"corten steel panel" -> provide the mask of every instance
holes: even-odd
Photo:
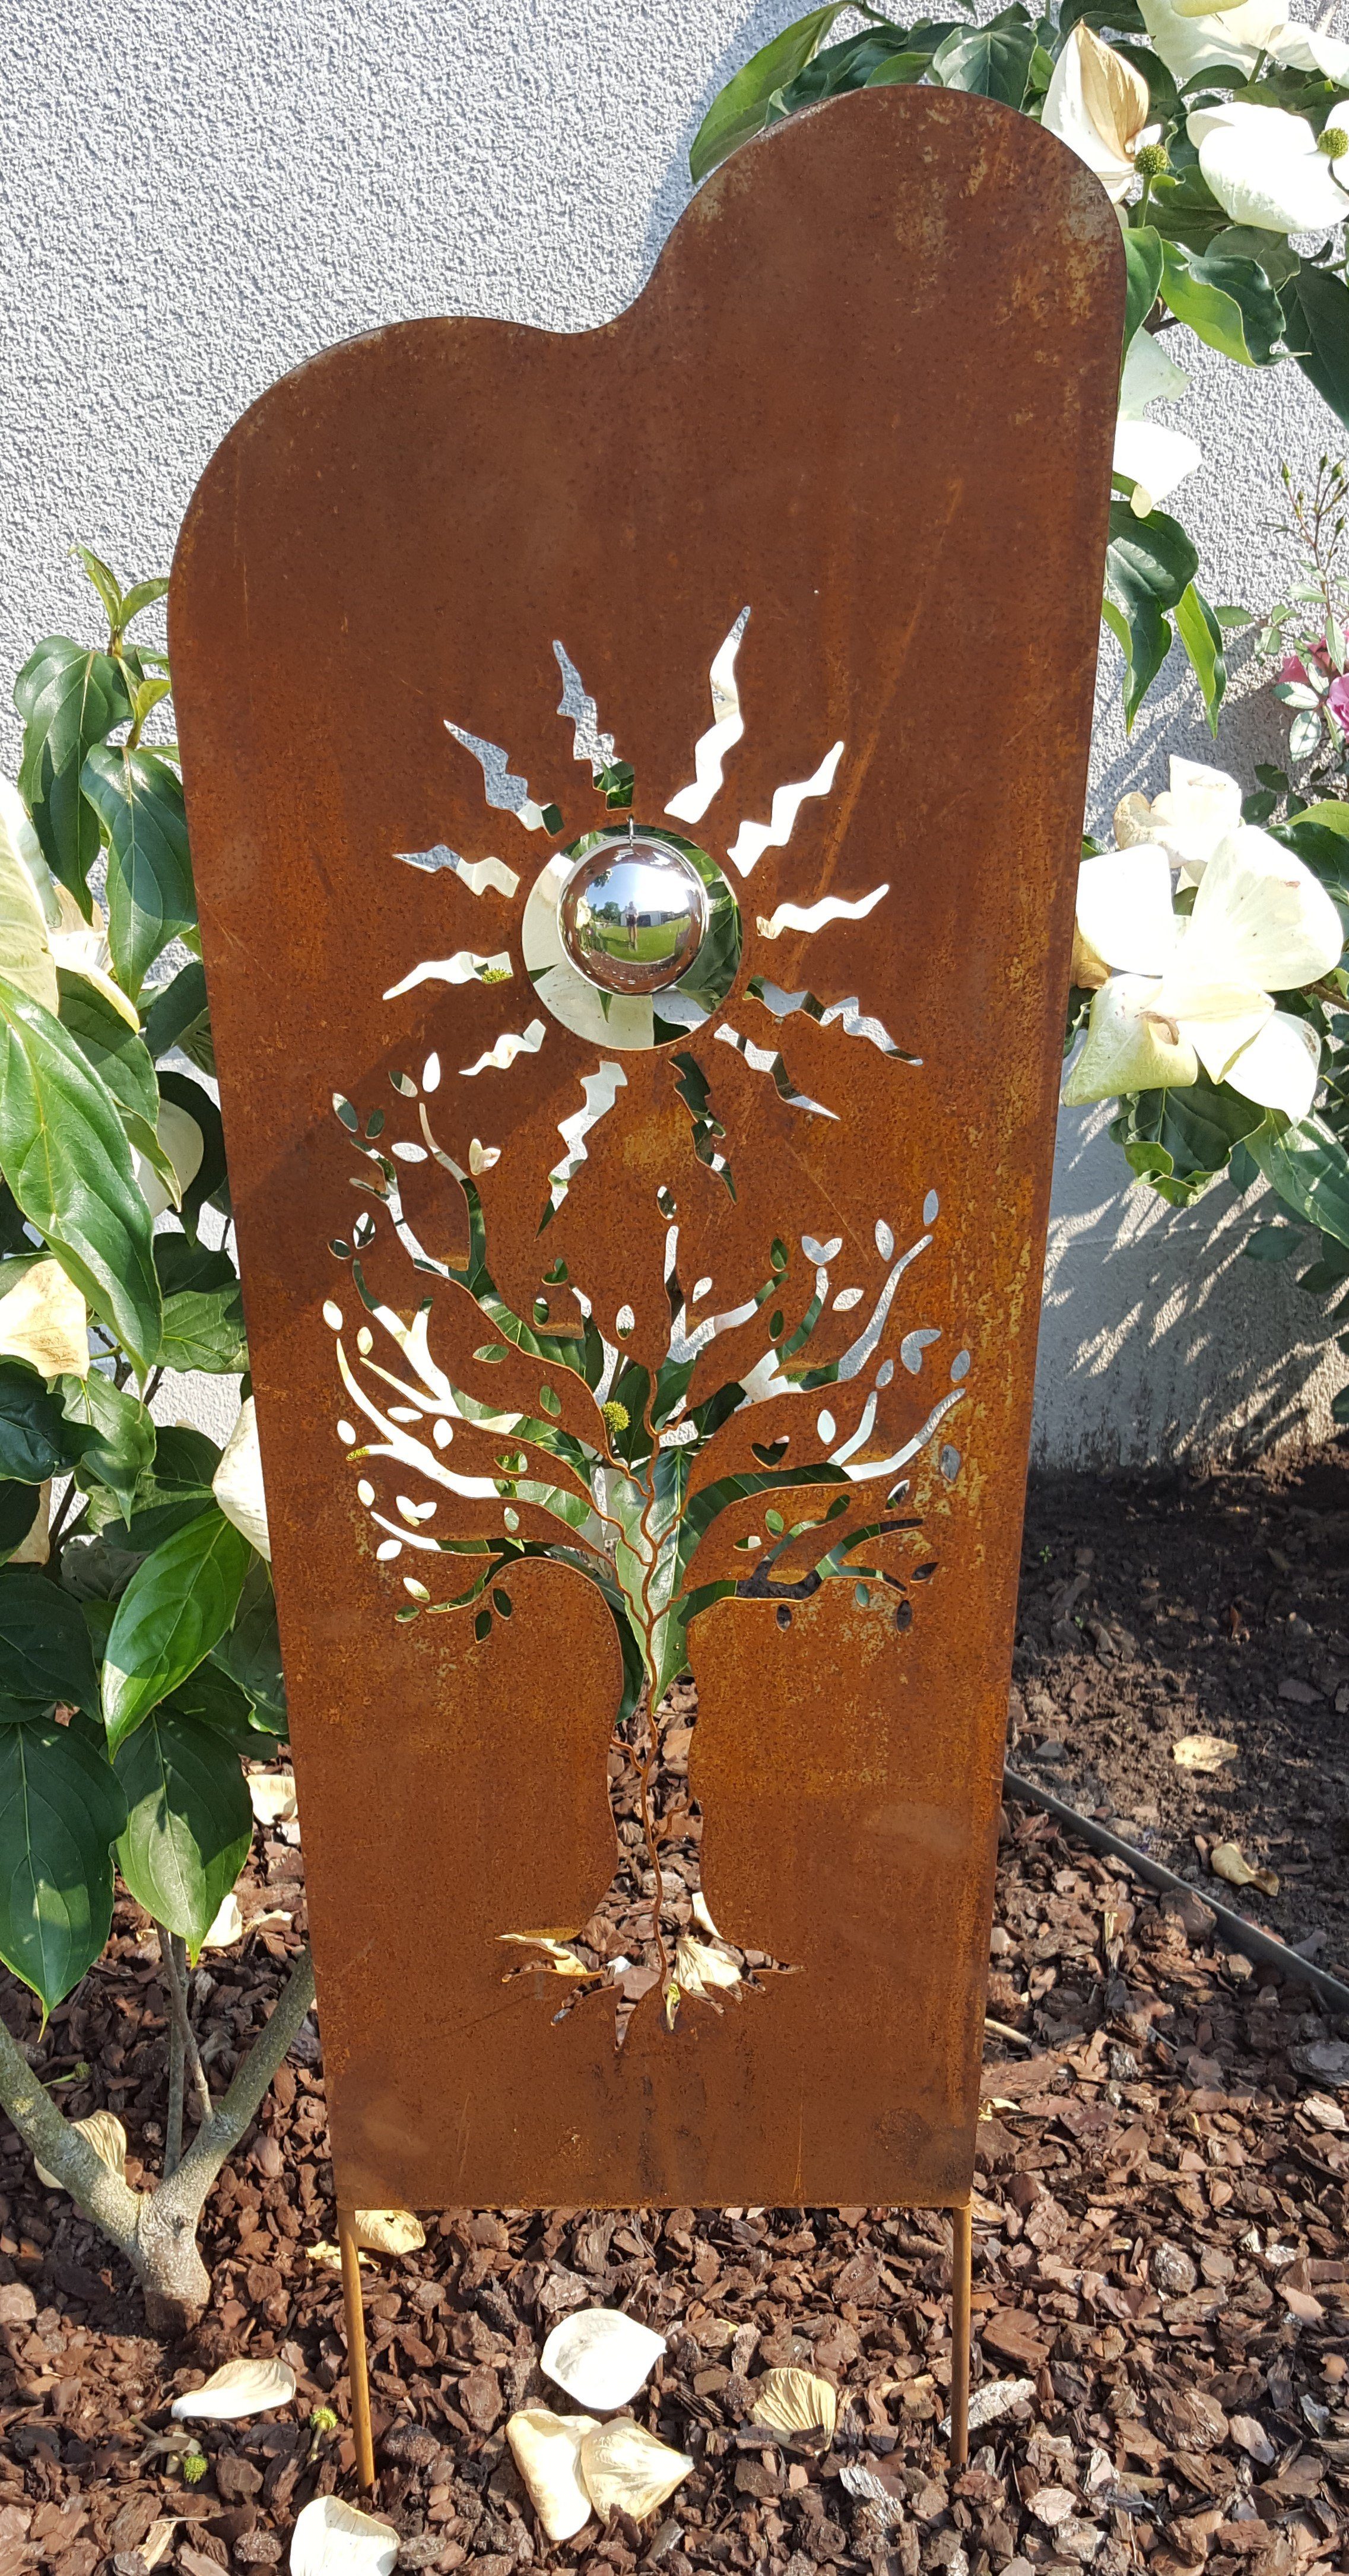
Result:
[[[1034,123],[963,95],[889,89],[838,102],[741,151],[695,199],[631,311],[576,337],[469,319],[399,325],[323,354],[272,389],[224,441],[192,503],[173,576],[172,653],[292,1710],[339,2195],[352,2204],[960,2203],[971,2182],[986,1952],[1064,989],[1091,706],[1123,285],[1118,222],[1093,178]],[[354,1368],[361,1298],[327,1243],[371,1210],[366,1289],[406,1318],[432,1292],[431,1350],[461,1387],[539,1418],[542,1380],[561,1390],[561,1426],[595,1442],[599,1418],[583,1385],[517,1350],[493,1370],[472,1355],[493,1333],[464,1289],[414,1270],[330,1105],[335,1092],[415,1141],[419,1106],[389,1088],[436,1051],[445,1070],[427,1114],[461,1168],[475,1137],[501,1154],[480,1179],[491,1273],[520,1317],[560,1256],[611,1338],[621,1302],[636,1310],[630,1352],[656,1362],[668,1341],[661,1188],[678,1203],[680,1279],[715,1281],[699,1314],[735,1306],[790,1248],[780,1294],[702,1355],[694,1403],[764,1353],[775,1302],[793,1331],[815,1286],[801,1237],[843,1237],[809,1361],[846,1352],[874,1307],[886,1222],[902,1251],[928,1231],[865,1369],[817,1395],[788,1391],[732,1415],[699,1459],[694,1483],[757,1470],[753,1452],[790,1432],[789,1466],[842,1446],[886,1357],[918,1326],[943,1333],[892,1369],[856,1463],[897,1455],[945,1393],[961,1397],[913,1459],[898,1511],[923,1524],[857,1548],[896,1584],[826,1580],[794,1603],[727,1597],[693,1625],[704,1888],[722,1935],[796,1969],[716,2012],[686,2001],[672,2033],[649,1995],[618,2052],[607,1994],[554,2021],[563,1982],[539,1971],[506,1984],[501,1932],[580,1926],[615,1866],[605,1767],[621,1672],[614,1622],[591,1582],[543,1559],[510,1570],[513,1615],[476,1642],[471,1611],[394,1623],[408,1573],[446,1599],[471,1559],[413,1551],[382,1564],[357,1477],[376,1481],[378,1513],[435,1493],[391,1460],[348,1460],[329,1299]],[[739,981],[686,1048],[708,1083],[739,1197],[695,1154],[668,1047],[622,1052],[571,1033],[535,998],[521,959],[521,909],[540,869],[607,814],[558,712],[558,638],[636,775],[635,820],[660,826],[708,725],[710,657],[748,602],[736,673],[745,726],[705,820],[679,826],[725,870],[745,922]],[[548,1231],[536,1231],[559,1132],[603,1060],[626,1077]],[[434,1261],[464,1261],[467,1198],[449,1171],[400,1163],[408,1219]],[[743,877],[727,844],[843,741],[836,779]],[[484,801],[483,772],[446,720],[493,744],[566,823],[556,836]],[[706,1539],[694,1580],[747,1579],[772,1492],[728,1508]],[[917,1065],[801,1008],[780,1019],[746,989],[752,976],[872,1015]],[[764,940],[774,909],[885,886],[869,914]],[[510,954],[512,980],[388,987],[459,950]],[[441,844],[519,876],[516,897],[396,860]],[[432,1535],[501,1533],[504,1505],[441,1492]],[[460,1422],[441,1458],[489,1480],[506,1443]],[[459,1070],[537,1018],[546,1038],[507,1069]],[[883,1514],[891,1476],[855,1482],[845,1530]],[[800,1108],[718,1028],[784,1059]],[[565,1541],[566,1529],[523,1502],[520,1536]],[[785,1504],[823,1512],[828,1484]]]

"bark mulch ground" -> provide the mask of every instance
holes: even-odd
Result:
[[[1251,1908],[1342,1971],[1349,1956],[1343,1864],[1349,1603],[1339,1601],[1349,1473],[1333,1452],[1292,1479],[1256,1470],[1199,1485],[1041,1485],[1032,1497],[1014,1715],[1018,1755],[1072,1800],[1108,1810],[1199,1884],[1160,1903],[1120,1864],[1099,1860],[1030,1808],[1006,1809],[988,2009],[1016,2038],[990,2034],[975,2206],[976,2423],[970,2468],[951,2478],[940,2428],[949,2383],[948,2230],[939,2216],[884,2210],[439,2213],[411,2259],[371,2261],[367,2304],[385,2515],[399,2532],[401,2565],[500,2576],[550,2557],[586,2576],[719,2568],[804,2576],[835,2566],[887,2575],[1210,2569],[1212,2576],[1349,2566],[1348,2025],[1218,1943],[1202,1897],[1207,1851],[1224,1836],[1279,1872],[1280,1894]],[[203,2241],[215,2296],[201,2328],[177,2348],[147,2338],[126,2276],[61,2193],[43,2191],[11,2133],[0,2139],[0,2576],[48,2566],[67,2576],[213,2575],[282,2561],[296,2512],[316,2492],[355,2496],[338,2279],[307,2250],[335,2232],[318,2037],[307,2025],[249,2140],[210,2201]],[[697,2463],[653,2527],[614,2522],[550,2553],[524,2499],[503,2434],[512,2407],[551,2400],[537,2357],[557,2317],[594,2302],[626,2306],[666,2335],[669,2352],[632,2411]],[[146,1920],[122,1901],[110,1955],[39,2037],[29,1999],[9,1985],[0,2001],[71,2112],[115,2108],[149,2173],[162,2145],[165,2004]],[[220,2083],[273,2002],[304,1921],[299,1849],[286,1827],[258,1839],[241,1893],[247,1937],[198,1971],[193,2006]],[[284,2355],[300,2378],[296,2403],[277,2417],[199,2429],[210,2469],[194,2489],[165,2445],[171,2396],[243,2352]],[[758,2372],[806,2361],[841,2392],[833,2447],[779,2445],[747,2422]],[[1179,1773],[1170,1743],[1199,1730],[1237,1742],[1236,1764],[1215,1779]]]

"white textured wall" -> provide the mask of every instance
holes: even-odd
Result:
[[[244,406],[315,348],[398,318],[463,311],[565,328],[589,326],[631,301],[686,197],[686,148],[706,105],[729,73],[791,14],[783,0],[488,0],[51,0],[33,0],[0,19],[0,83],[9,106],[0,172],[0,528],[0,670],[5,686],[38,635],[88,616],[67,546],[82,536],[126,575],[166,568],[182,510],[208,455]],[[1286,1275],[1233,1259],[1246,1220],[1226,1190],[1183,1218],[1119,1184],[1119,1159],[1075,1119],[1062,1138],[1041,1370],[1040,1456],[1055,1463],[1131,1461],[1295,1430],[1329,1390],[1289,1346],[1306,1313]],[[1191,406],[1211,467],[1186,490],[1186,519],[1202,536],[1209,595],[1258,602],[1272,595],[1278,456],[1304,469],[1337,427],[1296,370],[1246,375],[1199,350]],[[1212,756],[1180,677],[1125,744],[1116,716],[1114,646],[1108,646],[1096,767],[1102,811],[1128,787],[1161,785],[1168,749]],[[1262,755],[1241,715],[1226,720],[1219,755],[1229,766]],[[165,1415],[184,1410],[184,1391],[165,1389]],[[1181,331],[1167,345],[1189,363]]]

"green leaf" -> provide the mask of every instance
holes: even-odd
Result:
[[[1302,260],[1297,275],[1283,290],[1287,347],[1319,393],[1344,426],[1349,426],[1349,289],[1338,275]]]
[[[860,33],[817,52],[805,69],[774,95],[774,116],[794,114],[839,95],[870,86],[912,83],[925,78],[938,45],[961,26],[961,20],[932,21],[921,19],[909,28],[868,24]]]
[[[1255,262],[1265,273],[1276,292],[1298,272],[1299,258],[1284,236],[1260,228],[1230,225],[1214,237],[1213,248],[1221,254]]]
[[[1124,696],[1127,729],[1131,729],[1140,704],[1170,651],[1172,637],[1165,611],[1176,607],[1198,570],[1198,553],[1180,524],[1159,510],[1139,519],[1126,500],[1111,503],[1109,542],[1106,561],[1107,621],[1123,647],[1128,667]]]
[[[196,914],[182,785],[176,773],[151,751],[98,747],[89,751],[82,773],[83,787],[107,831],[109,941],[118,978],[132,997],[138,995],[147,969],[171,939],[196,922]]]
[[[1211,733],[1216,737],[1218,730],[1218,711],[1228,683],[1223,647],[1223,632],[1216,616],[1192,581],[1175,607],[1175,625],[1198,682]]]
[[[16,680],[13,698],[25,723],[24,748],[18,783],[49,866],[88,911],[87,875],[100,847],[99,823],[80,786],[87,753],[132,714],[123,668],[107,654],[56,636],[39,643]]]
[[[277,1730],[269,1724],[259,1724],[248,1695],[214,1658],[207,1658],[162,1706],[202,1724],[212,1726],[238,1755],[255,1759],[271,1751],[277,1740]]]
[[[135,1396],[117,1388],[104,1372],[91,1366],[84,1380],[70,1374],[60,1380],[66,1421],[68,1452],[77,1463],[77,1482],[86,1489],[91,1481],[104,1485],[114,1495],[128,1525],[138,1484],[155,1457],[156,1428],[146,1406]]]
[[[82,1291],[95,1314],[122,1344],[139,1368],[148,1366],[160,1338],[160,1297],[151,1254],[152,1226],[148,1207],[134,1180],[130,1148],[114,1097],[67,1031],[38,1004],[0,977],[0,1166],[16,1201]]]
[[[35,1485],[60,1472],[67,1461],[65,1426],[61,1404],[35,1369],[14,1358],[0,1361],[0,1476]]]
[[[8,1695],[47,1707],[58,1701],[96,1711],[98,1706],[98,1682],[85,1623],[78,1603],[38,1568],[8,1566],[0,1571],[0,1689]]]
[[[985,96],[1019,109],[1023,102],[1036,41],[1034,26],[1023,6],[1011,6],[983,26],[963,29],[947,38],[933,56],[933,78],[949,89]]]
[[[187,1290],[165,1297],[162,1338],[157,1358],[158,1365],[183,1373],[236,1374],[247,1367],[247,1348],[240,1295],[237,1280],[228,1287],[205,1291]]]
[[[127,1803],[127,1822],[116,1848],[121,1876],[134,1898],[172,1933],[186,1941],[193,1962],[224,1897],[231,1891],[250,1849],[253,1817],[238,1755],[214,1728],[170,1707],[160,1706],[119,1747],[113,1763]]]
[[[158,1429],[153,1471],[142,1480],[127,1542],[132,1549],[149,1553],[190,1520],[215,1507],[211,1483],[220,1463],[221,1451],[206,1435],[187,1426],[176,1425]]]
[[[249,1544],[214,1505],[186,1523],[158,1546],[138,1570],[119,1603],[105,1658],[102,1701],[110,1749],[114,1754],[145,1716],[189,1675],[217,1643],[233,1619],[250,1556]]]
[[[110,1928],[113,1893],[112,1845],[126,1822],[125,1800],[110,1764],[79,1728],[38,1719],[0,1727],[0,1958],[50,2011],[76,1984],[103,1949]]]
[[[178,1043],[206,1015],[207,1001],[204,967],[195,959],[179,971],[168,984],[157,989],[149,1000],[145,1015],[145,1043],[156,1061]]]
[[[1339,1243],[1349,1245],[1349,1156],[1323,1118],[1313,1115],[1295,1124],[1287,1124],[1271,1111],[1246,1143],[1266,1181],[1287,1206]]]
[[[192,1242],[182,1234],[167,1230],[155,1234],[153,1258],[165,1297],[189,1290],[238,1289],[237,1273],[226,1252]]]
[[[114,635],[119,633],[122,623],[122,596],[120,585],[111,570],[92,550],[77,542],[72,549],[96,591],[107,613],[110,629]]]
[[[61,968],[58,972],[59,1018],[122,1109],[135,1116],[153,1132],[158,1119],[159,1097],[152,1060],[147,1046],[105,996],[85,975]]]
[[[1201,254],[1167,241],[1162,295],[1170,310],[1205,342],[1239,363],[1264,366],[1273,363],[1284,331],[1284,311],[1264,269],[1251,259],[1233,255],[1221,247],[1221,238]]]
[[[184,1195],[177,1214],[187,1238],[195,1244],[201,1210],[208,1202],[228,1213],[229,1200],[225,1146],[219,1109],[210,1094],[188,1076],[161,1069],[157,1077],[160,1095],[185,1110],[196,1122],[203,1136],[203,1155],[200,1167]]]
[[[134,618],[167,594],[170,585],[167,577],[154,577],[134,585],[124,594],[121,606],[121,628],[123,632]]]
[[[1126,230],[1123,237],[1127,277],[1126,310],[1123,344],[1125,352],[1157,300],[1163,273],[1163,246],[1161,238],[1150,226]]]
[[[1214,1085],[1202,1074],[1193,1085],[1138,1094],[1126,1102],[1110,1127],[1111,1136],[1122,1146],[1131,1168],[1172,1205],[1188,1206],[1224,1168],[1231,1153],[1244,1141],[1249,1144],[1265,1113],[1225,1086]]]
[[[1168,240],[1176,240],[1201,253],[1207,249],[1216,235],[1228,229],[1227,213],[1217,202],[1204,179],[1196,161],[1154,181],[1149,208],[1150,223]]]
[[[233,1627],[214,1650],[214,1661],[238,1684],[256,1711],[271,1727],[284,1734],[288,1719],[274,1595],[269,1578],[259,1586],[258,1598],[243,1604]],[[250,1588],[255,1576],[250,1570]]]
[[[771,119],[773,97],[802,72],[848,4],[848,0],[835,0],[835,4],[815,10],[793,23],[752,57],[715,98],[695,137],[688,156],[691,176],[696,185],[733,151],[764,129]]]
[[[36,1520],[42,1499],[42,1488],[36,1484],[11,1480],[0,1482],[0,1562],[6,1562],[21,1544]]]

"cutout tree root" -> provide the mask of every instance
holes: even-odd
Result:
[[[301,1951],[267,2022],[175,2168],[152,2190],[134,2190],[102,2161],[86,2138],[63,2116],[5,2024],[0,2019],[0,2102],[26,2147],[71,2196],[78,2208],[126,2259],[142,2288],[149,2330],[163,2334],[183,2333],[198,2320],[210,2297],[211,2281],[195,2241],[202,2211],[216,2177],[252,2122],[315,1997],[313,1969],[308,1948]],[[181,1999],[167,1961],[171,2003]],[[183,2038],[175,2009],[172,2029]]]

